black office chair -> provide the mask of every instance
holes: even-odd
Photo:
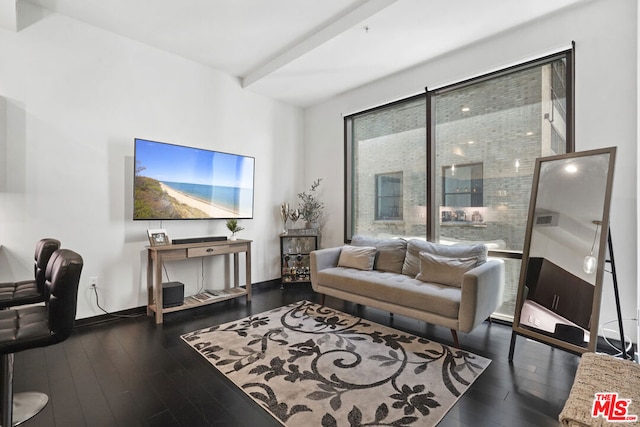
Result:
[[[46,297],[45,292],[45,270],[51,256],[61,245],[60,241],[52,238],[40,239],[36,246],[34,257],[35,261],[34,268],[34,279],[15,282],[0,283],[0,310],[10,307],[35,303],[44,302]]]
[[[13,394],[13,357],[14,353],[38,347],[44,347],[61,342],[68,338],[73,328],[76,314],[78,289],[80,277],[84,262],[80,255],[68,249],[58,249],[53,253],[45,270],[45,293],[47,297],[45,304],[13,308],[0,311],[0,359],[2,387],[0,391],[2,418],[2,426],[11,426],[19,424],[29,419],[38,413],[46,406],[48,399],[47,394],[34,392]]]

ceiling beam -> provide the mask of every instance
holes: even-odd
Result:
[[[0,0],[0,28],[15,32],[18,28],[17,21],[17,0]]]
[[[271,59],[255,68],[242,78],[242,86],[245,88],[251,85],[328,41],[348,30],[359,23],[389,6],[399,0],[367,0],[362,2],[352,9],[346,10],[344,14],[337,19],[333,19],[317,31],[311,34],[302,40],[288,47]]]
[[[45,10],[41,7],[24,0],[0,0],[0,28],[15,32],[20,31],[32,24],[40,20],[45,14]]]

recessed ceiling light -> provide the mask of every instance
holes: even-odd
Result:
[[[578,169],[577,168],[574,164],[567,164],[569,165],[565,166],[565,171],[569,173],[576,173]]]
[[[465,106],[466,107],[462,107],[461,110],[462,112],[466,112],[470,111],[470,108]]]
[[[474,142],[475,141],[472,140],[468,141],[468,144],[474,144]]]
[[[527,132],[526,131],[526,136],[532,136],[534,133],[531,131]]]

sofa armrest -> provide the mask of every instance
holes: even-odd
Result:
[[[490,259],[485,263],[465,273],[463,277],[461,299],[459,317],[459,330],[462,332],[469,332],[489,317],[502,304],[503,298],[503,293],[505,284],[504,261],[499,259]]]
[[[334,247],[332,248],[328,248],[316,250],[310,253],[310,271],[312,287],[314,291],[317,291],[318,279],[317,273],[322,270],[328,268],[337,267],[342,247]]]

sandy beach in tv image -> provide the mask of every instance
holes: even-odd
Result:
[[[201,211],[212,217],[225,218],[237,217],[240,216],[240,212],[235,211],[211,204],[181,192],[163,183],[160,183],[161,189],[171,197],[184,204]]]

